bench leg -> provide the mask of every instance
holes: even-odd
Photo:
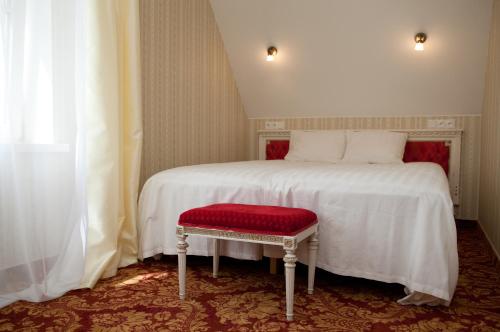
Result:
[[[179,296],[181,300],[185,300],[186,290],[186,256],[188,245],[186,241],[187,236],[183,235],[178,235],[177,249],[178,257],[178,266],[179,288]]]
[[[270,259],[270,274],[274,274],[273,275],[277,274],[277,259],[272,257]]]
[[[293,319],[294,290],[295,269],[297,258],[295,254],[295,250],[291,250],[287,249],[284,258],[285,273],[286,285],[286,316],[288,321],[292,321]]]
[[[319,244],[318,233],[314,233],[314,234],[310,236],[309,241],[308,256],[309,254],[308,261],[309,261],[308,268],[308,294],[313,294],[314,289],[315,271],[316,267],[317,255]]]
[[[218,277],[219,263],[220,244],[220,240],[218,239],[214,239],[213,242],[214,249],[213,258],[213,277],[216,278]]]

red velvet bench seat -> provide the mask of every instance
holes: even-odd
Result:
[[[309,237],[309,257],[308,294],[313,293],[316,260],[319,243],[317,217],[315,213],[305,209],[274,206],[235,204],[214,204],[189,210],[181,214],[177,228],[178,242],[177,246],[179,270],[179,295],[182,300],[186,297],[185,284],[187,244],[186,239],[188,235],[204,236],[214,239],[213,276],[217,277],[218,272],[220,239],[223,239],[282,246],[286,254],[284,254],[286,286],[286,315],[288,320],[293,320],[293,305],[295,266],[296,258],[295,251],[299,243]]]

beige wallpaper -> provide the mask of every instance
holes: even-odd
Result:
[[[421,116],[419,117],[345,117],[311,118],[250,119],[250,123],[249,138],[250,142],[249,159],[258,159],[258,141],[257,130],[264,129],[265,120],[280,120],[285,121],[285,128],[288,129],[426,129],[427,119],[440,118],[444,117],[427,117]],[[470,116],[451,116],[446,118],[454,118],[456,121],[456,128],[464,129],[462,141],[461,166],[461,203],[458,208],[457,213],[457,217],[463,219],[472,219],[477,220],[478,212],[479,157],[481,117],[477,115]]]
[[[208,0],[140,0],[141,32],[142,84],[144,119],[144,143],[141,174],[141,187],[145,180],[158,171],[182,165],[242,160],[247,159],[248,143],[248,120],[243,107],[214,17]]]
[[[500,85],[500,1],[496,0],[494,4],[494,10],[492,28],[490,38],[489,62],[487,71],[486,88],[482,121],[481,169],[480,179],[479,220],[488,238],[496,250],[498,256],[500,252],[500,100],[500,93],[499,89]]]

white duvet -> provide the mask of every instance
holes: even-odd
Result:
[[[404,304],[413,303],[449,304],[454,292],[458,275],[458,260],[453,205],[450,197],[446,175],[438,165],[430,163],[382,164],[334,164],[278,160],[274,161],[255,161],[188,166],[167,170],[156,174],[147,181],[140,196],[139,209],[140,216],[138,228],[140,243],[139,256],[145,258],[160,253],[176,255],[176,241],[175,229],[179,215],[185,210],[214,203],[238,203],[289,206],[310,209],[318,215],[320,231],[320,247],[317,266],[333,273],[405,285],[408,296],[399,301]],[[272,252],[257,245],[238,242],[225,242],[222,255],[245,259],[260,259],[263,254],[272,256]],[[188,254],[211,255],[212,242],[204,238],[190,237]],[[299,261],[307,263],[304,246],[298,250]]]

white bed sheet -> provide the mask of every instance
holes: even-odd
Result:
[[[220,202],[272,205],[307,208],[317,213],[320,227],[320,246],[317,264],[319,268],[338,274],[406,285],[408,296],[399,302],[405,304],[413,303],[450,304],[458,277],[458,259],[453,205],[449,192],[447,178],[440,166],[431,163],[379,164],[335,164],[276,160],[197,165],[166,170],[155,175],[147,181],[140,196],[138,229],[140,242],[139,257],[144,258],[160,253],[176,255],[176,240],[175,229],[179,215],[184,211],[192,208]],[[222,247],[222,255],[244,259],[261,259],[264,249],[256,244],[228,241]],[[205,238],[190,237],[188,254],[212,255],[212,242]],[[298,251],[299,261],[307,263],[304,244]]]

